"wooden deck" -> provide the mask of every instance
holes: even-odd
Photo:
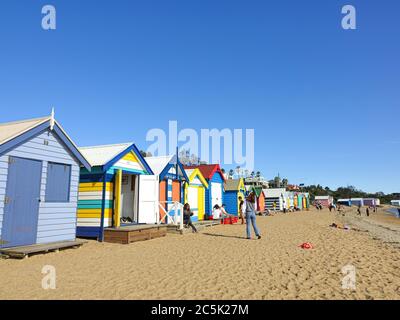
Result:
[[[142,225],[137,225],[122,226],[118,228],[104,228],[104,241],[106,242],[124,244],[128,244],[133,242],[140,241],[148,240],[160,237],[166,236],[167,232],[167,226],[165,225],[150,224]]]
[[[220,220],[201,220],[203,221],[199,221],[193,222],[193,223],[197,230],[199,231],[207,227],[209,227],[222,224]],[[188,228],[184,228],[183,230],[179,230],[179,227],[174,225],[168,225],[168,233],[177,234],[183,234],[192,233],[192,229],[190,227]]]
[[[15,258],[22,259],[34,254],[44,253],[51,252],[57,252],[61,249],[74,248],[78,248],[88,241],[82,240],[77,240],[73,241],[69,241],[55,242],[44,244],[37,244],[33,245],[16,247],[8,248],[0,248],[0,255],[11,258]]]

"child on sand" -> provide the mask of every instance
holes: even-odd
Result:
[[[226,205],[224,204],[222,204],[221,208],[220,206],[222,217],[223,218],[230,216],[231,215],[227,213],[226,209]]]
[[[251,239],[251,236],[250,223],[252,224],[254,231],[258,239],[261,239],[261,236],[257,227],[256,222],[256,198],[253,192],[251,192],[244,203],[242,207],[242,213],[245,214],[246,220],[247,225],[246,226],[247,239]]]
[[[221,209],[219,205],[217,203],[213,208],[212,214],[213,218],[213,220],[219,220],[221,217]]]
[[[184,224],[191,227],[193,232],[197,233],[197,229],[196,228],[193,224],[191,220],[191,216],[193,215],[193,212],[191,211],[189,203],[186,203],[183,208],[183,212]]]

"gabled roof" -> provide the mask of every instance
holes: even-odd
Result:
[[[152,170],[137,148],[134,143],[122,143],[116,144],[85,147],[81,147],[80,150],[85,156],[93,167],[101,166],[103,171],[107,171],[111,167],[119,160],[123,157],[130,152],[134,153],[142,165],[149,174],[153,174]]]
[[[243,179],[241,178],[239,179],[227,179],[224,184],[226,192],[227,191],[239,191],[242,186],[243,188]]]
[[[206,164],[208,165],[189,166],[185,166],[185,168],[189,169],[198,168],[204,177],[204,178],[209,179],[211,179],[216,172],[220,174],[223,180],[225,181],[225,178],[222,172],[219,164]]]
[[[133,144],[131,143],[123,143],[119,144],[104,145],[96,146],[80,147],[80,151],[84,154],[92,166],[102,166],[106,164],[122,152],[128,148]]]
[[[253,190],[258,198],[261,194],[264,194],[265,197],[265,195],[262,187],[252,187],[252,192]]]
[[[58,122],[54,118],[53,116],[31,119],[0,124],[0,155],[23,143],[50,128],[61,140],[64,144],[81,164],[87,169],[90,170],[90,164],[72,140]]]
[[[190,183],[197,177],[201,182],[204,186],[206,188],[208,188],[208,184],[204,177],[200,171],[199,169],[195,168],[193,169],[185,169],[185,171],[189,179],[189,183]]]
[[[41,117],[43,118],[38,118],[19,121],[11,122],[0,124],[0,144],[4,144],[5,142],[9,141],[18,136],[43,123],[50,120],[50,117]]]
[[[163,179],[163,177],[168,171],[172,166],[178,166],[178,175],[182,176],[187,182],[189,180],[188,176],[187,176],[182,164],[179,160],[179,158],[175,155],[168,155],[166,156],[158,156],[146,157],[145,159],[151,168],[154,174],[160,176],[160,179]]]

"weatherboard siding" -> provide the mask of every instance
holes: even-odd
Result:
[[[18,146],[0,157],[0,238],[4,216],[4,199],[6,191],[6,185],[8,170],[8,161],[10,156],[42,161],[42,171],[40,195],[37,235],[36,243],[45,243],[57,241],[74,240],[76,235],[76,221],[79,175],[80,171],[79,164],[77,160],[52,132],[46,131]],[[71,174],[69,196],[69,202],[61,203],[57,202],[51,203],[45,201],[47,170],[48,162],[53,162],[62,164],[71,165]],[[44,141],[47,141],[47,146]]]

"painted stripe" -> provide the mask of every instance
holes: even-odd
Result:
[[[86,185],[86,183],[79,185],[79,192],[85,192],[102,191],[103,189],[102,185],[103,184],[99,185],[96,183],[95,182],[96,186],[92,186]],[[111,192],[113,191],[113,184],[111,183],[106,183],[106,191]]]
[[[101,209],[102,205],[102,200],[80,200],[78,203],[78,209]],[[113,201],[111,200],[107,200],[105,203],[105,208],[113,208]],[[82,203],[83,202],[85,203]]]
[[[79,209],[78,212],[78,218],[100,218],[102,210],[100,209]],[[104,211],[104,217],[107,218],[111,218],[113,210],[109,208],[105,208]]]
[[[107,170],[107,174],[116,174],[114,173],[118,170],[122,170],[122,173],[128,173],[140,175],[143,174],[149,174],[146,171],[133,169],[124,167],[116,166],[114,166]]]

